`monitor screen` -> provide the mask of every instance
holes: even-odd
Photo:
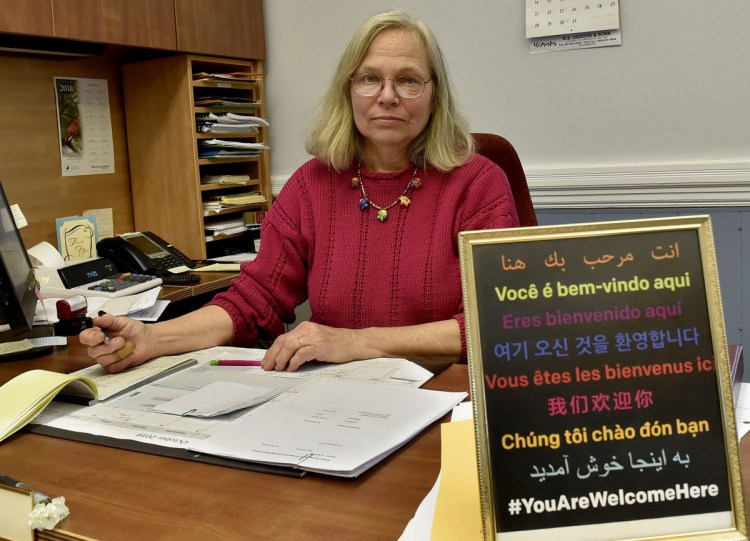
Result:
[[[0,183],[0,318],[3,323],[9,324],[14,334],[28,333],[32,326],[37,301],[36,290],[36,279],[26,250],[17,228],[3,188]]]

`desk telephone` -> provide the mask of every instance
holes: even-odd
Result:
[[[165,285],[180,285],[198,282],[200,278],[194,274],[174,274],[174,272],[186,271],[196,265],[189,258],[172,245],[150,231],[128,233],[103,239],[97,243],[98,256],[110,259],[121,272],[130,272],[148,274],[159,276]]]

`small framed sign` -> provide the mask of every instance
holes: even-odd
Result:
[[[710,217],[684,217],[470,232],[459,235],[483,522],[485,539],[507,541],[664,539],[747,540],[747,536],[725,330]]]

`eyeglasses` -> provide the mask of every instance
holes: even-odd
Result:
[[[411,76],[401,76],[394,79],[386,79],[376,75],[370,74],[359,74],[350,78],[352,87],[356,93],[362,96],[370,97],[380,93],[384,87],[386,81],[393,81],[395,92],[401,97],[410,99],[419,97],[423,93],[426,84],[432,80],[424,80]]]

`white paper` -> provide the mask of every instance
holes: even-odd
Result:
[[[135,310],[128,313],[128,317],[146,322],[156,322],[169,304],[170,301],[157,299],[152,306]]]
[[[429,541],[431,537],[433,523],[440,483],[440,475],[438,475],[437,480],[430,491],[419,506],[414,516],[409,522],[398,541]],[[471,419],[473,415],[472,401],[464,401],[453,408],[451,422],[454,422]]]
[[[98,240],[113,237],[114,235],[113,215],[112,208],[103,208],[101,209],[91,209],[82,211],[82,215],[90,215],[96,218]]]
[[[238,383],[216,381],[200,389],[163,403],[152,411],[176,415],[200,417],[212,417],[229,413],[241,409],[252,407],[268,400],[268,394],[271,389],[267,387],[261,387],[246,385]]]
[[[34,266],[41,266],[52,269],[65,267],[65,263],[59,251],[48,242],[44,241],[28,249],[29,254],[34,263]]]
[[[750,430],[750,383],[742,383],[739,390],[738,395],[735,400],[736,403],[735,412],[738,439],[741,440],[744,435]]]
[[[439,474],[437,480],[427,495],[420,504],[413,518],[410,520],[398,541],[430,541],[432,532],[432,527],[439,489],[440,483],[440,476]]]
[[[587,32],[593,32],[620,28],[619,15],[619,0],[611,0],[595,2],[588,0],[526,0],[526,37],[530,38]]]
[[[306,470],[348,477],[357,476],[399,447],[432,422],[443,415],[466,397],[466,393],[434,391],[389,385],[380,385],[335,379],[315,381],[285,396],[283,400],[269,402],[250,411],[237,421],[201,443],[190,447],[194,451],[254,462],[300,467]]]
[[[25,217],[18,204],[13,204],[9,206],[16,226],[19,230],[20,229],[28,225],[28,222]]]

